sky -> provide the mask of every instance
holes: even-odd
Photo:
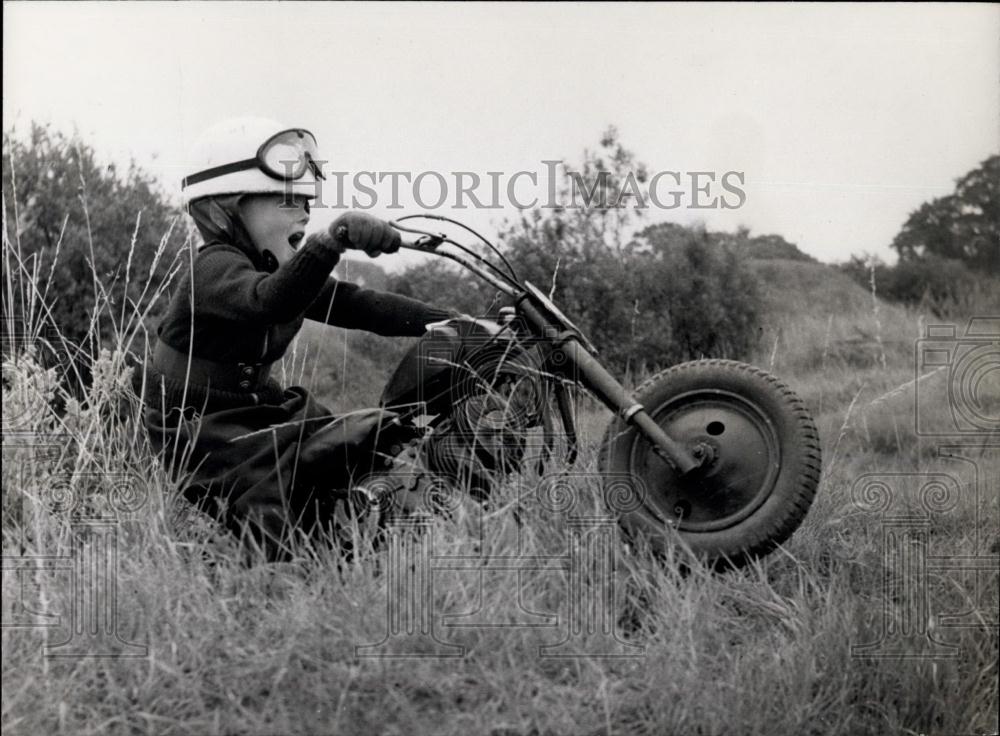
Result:
[[[546,159],[580,162],[584,148],[594,148],[609,123],[651,172],[742,172],[744,204],[732,209],[693,209],[689,180],[680,208],[646,210],[645,221],[702,222],[710,229],[778,233],[821,261],[842,261],[862,251],[893,260],[889,245],[909,214],[925,201],[952,192],[956,179],[1000,149],[1000,5],[921,4],[757,5],[338,3],[69,3],[5,2],[3,8],[3,127],[24,132],[34,120],[79,133],[108,161],[136,160],[177,197],[195,137],[210,124],[238,114],[266,117],[314,131],[329,170],[360,171],[457,172],[535,172],[544,181]],[[505,197],[503,210],[438,209],[495,235],[499,221],[518,212]],[[389,209],[387,184],[371,213],[385,218],[418,211],[404,182],[401,211]],[[327,224],[338,212],[315,210],[314,223]],[[435,186],[428,186],[423,201],[435,200]]]

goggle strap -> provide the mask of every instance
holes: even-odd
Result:
[[[325,179],[318,165],[313,159],[309,149],[302,150],[302,154],[306,161],[307,166],[303,168],[302,173],[297,177],[287,177],[277,171],[270,171],[265,162],[264,153],[270,145],[282,136],[291,133],[297,134],[299,138],[304,138],[304,134],[309,136],[315,146],[315,138],[310,132],[303,129],[289,129],[276,134],[262,144],[253,158],[222,165],[204,170],[183,178],[182,183],[182,188],[231,173],[256,168],[272,178],[287,181],[295,181],[311,169],[318,178]]]
[[[214,167],[201,171],[186,177],[182,181],[182,188],[224,175],[258,167],[257,157]]]
[[[278,175],[260,167],[257,159],[254,158],[215,167],[198,172],[182,179],[182,188],[228,174],[256,168],[272,178],[287,181],[294,181],[302,177],[290,178]],[[308,161],[309,167],[318,178],[326,179],[317,165],[309,156]]]

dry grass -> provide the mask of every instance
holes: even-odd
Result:
[[[149,647],[145,657],[53,658],[43,654],[68,635],[75,594],[69,572],[4,573],[2,723],[8,733],[235,734],[769,734],[994,733],[997,727],[997,574],[935,571],[908,593],[899,583],[913,571],[887,555],[883,542],[889,512],[869,513],[852,489],[866,473],[893,473],[894,504],[913,512],[925,479],[912,473],[948,473],[960,482],[956,503],[912,526],[929,555],[986,555],[998,532],[996,487],[983,484],[977,500],[973,464],[939,457],[936,445],[913,434],[912,353],[919,317],[884,306],[880,317],[886,363],[870,359],[871,344],[843,342],[871,328],[870,302],[853,293],[856,310],[782,313],[780,341],[757,360],[787,378],[812,406],[821,429],[825,455],[823,487],[803,527],[784,548],[749,569],[716,576],[688,563],[681,548],[667,561],[615,544],[615,639],[595,632],[573,639],[576,653],[641,645],[642,657],[541,657],[539,648],[566,638],[571,599],[568,577],[556,556],[566,554],[573,531],[568,515],[598,514],[594,450],[607,416],[595,408],[580,416],[585,448],[572,483],[578,503],[570,512],[552,511],[535,476],[518,477],[502,489],[485,521],[480,508],[462,500],[450,518],[437,518],[427,538],[438,556],[554,556],[522,571],[440,570],[434,573],[430,607],[436,617],[475,613],[495,626],[434,627],[441,640],[466,648],[464,658],[358,659],[354,647],[379,641],[386,635],[387,556],[377,553],[346,563],[329,550],[304,548],[295,564],[245,568],[236,561],[232,542],[210,523],[185,513],[138,430],[121,357],[134,345],[125,338],[96,360],[98,379],[83,401],[59,411],[57,373],[44,370],[28,345],[44,342],[44,314],[4,356],[3,545],[6,569],[25,559],[79,556],[80,519],[111,510],[124,476],[144,501],[116,515],[118,634]],[[953,649],[923,657],[879,658],[853,656],[852,646],[879,640],[884,625],[900,626],[916,603],[912,590],[925,593],[931,615],[915,622]],[[7,290],[19,293],[31,277],[17,267],[17,246],[4,239]],[[310,367],[344,357],[300,354],[286,367],[294,380],[317,381]],[[999,453],[971,448],[981,479],[1000,476]],[[333,406],[346,395],[328,371],[315,386]],[[580,579],[585,597],[601,591],[605,579],[591,570]],[[923,653],[920,635],[902,641],[902,654]],[[11,624],[50,621],[44,615],[64,615],[50,628]],[[937,614],[964,613],[957,628]]]

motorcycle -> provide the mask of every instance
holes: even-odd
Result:
[[[615,414],[606,429],[597,456],[606,506],[615,514],[627,540],[645,539],[654,553],[662,554],[680,538],[697,557],[716,567],[738,567],[773,550],[798,528],[812,503],[820,481],[821,453],[817,429],[803,402],[781,381],[757,367],[730,360],[698,360],[675,365],[654,375],[630,392],[602,365],[597,349],[551,299],[530,282],[521,280],[500,251],[483,236],[461,223],[440,215],[423,214],[404,217],[389,223],[402,233],[419,236],[402,247],[454,261],[486,281],[513,303],[501,309],[498,322],[457,318],[436,324],[404,355],[382,393],[381,407],[398,415],[395,432],[387,433],[380,452],[398,462],[423,465],[433,476],[463,488],[479,499],[487,499],[495,484],[533,459],[541,464],[550,459],[557,433],[565,439],[565,467],[575,463],[579,446],[571,390],[584,389]],[[497,256],[500,266],[444,234],[412,227],[411,219],[442,220],[474,234]],[[541,451],[532,456],[529,437],[541,431]],[[558,414],[562,430],[556,431],[553,413]]]

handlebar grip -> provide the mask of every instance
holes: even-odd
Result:
[[[345,225],[339,225],[333,233],[333,238],[339,245],[345,249],[362,250],[357,246],[350,241],[348,234],[348,227]],[[419,241],[410,242],[402,241],[400,247],[403,248],[414,249],[423,251],[427,249],[426,245],[421,245]],[[432,236],[433,244],[440,241],[436,236]],[[389,223],[395,228],[395,223]]]
[[[348,236],[348,229],[346,225],[340,225],[335,230],[333,234],[334,240],[341,246],[346,249],[358,249],[351,242]]]
[[[333,234],[334,239],[343,249],[364,250],[356,245],[355,246],[349,238],[347,225],[339,225],[335,230]],[[400,247],[409,247],[410,244],[403,242]]]

